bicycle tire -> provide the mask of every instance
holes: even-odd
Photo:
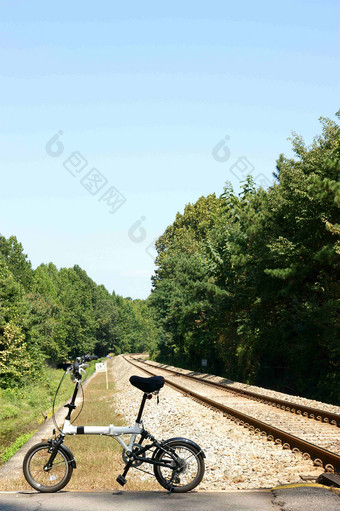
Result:
[[[161,486],[176,493],[185,493],[195,488],[201,481],[204,475],[205,469],[205,464],[203,455],[201,450],[184,439],[168,440],[164,444],[165,448],[170,447],[180,459],[185,462],[182,471],[177,475],[172,483],[170,482],[173,474],[173,469],[162,467],[158,465],[154,465],[154,473],[157,480]],[[160,461],[165,458],[171,460],[171,456],[161,449],[157,449],[154,456],[155,460]],[[184,459],[182,455],[186,456]]]
[[[49,451],[51,447],[48,442],[42,442],[35,445],[26,453],[23,464],[23,470],[26,481],[36,490],[43,493],[51,493],[59,491],[67,485],[73,473],[73,467],[70,462],[71,461],[63,450],[59,448],[51,469],[45,472],[44,467],[49,459],[51,454]],[[55,480],[57,483],[53,484]]]

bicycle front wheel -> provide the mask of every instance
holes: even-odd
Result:
[[[44,468],[51,456],[51,446],[46,442],[42,442],[32,447],[27,453],[24,459],[23,466],[24,475],[28,483],[35,489],[39,491],[48,493],[52,492],[56,492],[62,489],[69,481],[72,475],[73,469],[69,459],[63,451],[59,449],[50,469],[46,471]]]
[[[154,473],[157,480],[164,488],[169,489],[171,488],[174,493],[182,493],[187,492],[195,488],[202,480],[205,470],[205,465],[202,451],[197,449],[194,445],[184,440],[177,439],[165,442],[164,449],[170,449],[172,454],[175,456],[177,463],[177,468],[165,467],[154,465]],[[160,449],[155,454],[155,460],[166,462],[173,459],[171,455],[164,450]]]

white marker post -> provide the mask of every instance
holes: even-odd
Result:
[[[105,363],[96,363],[96,372],[105,372],[106,374],[106,387],[108,391],[108,379],[107,368],[107,364]]]

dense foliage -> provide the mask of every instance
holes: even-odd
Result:
[[[66,359],[89,352],[104,356],[111,352],[140,352],[153,348],[157,338],[157,329],[151,312],[143,301],[127,299],[107,291],[104,286],[95,284],[79,266],[57,269],[54,264],[42,264],[34,270],[23,250],[22,246],[13,235],[7,239],[0,235],[0,387],[4,388],[23,385],[29,381],[38,380],[41,376],[45,361],[54,366]]]
[[[183,214],[179,214],[157,242],[157,270],[153,280],[153,290],[148,300],[149,307],[156,311],[163,333],[158,349],[157,360],[199,369],[203,358],[208,360],[208,371],[222,374],[234,379],[337,402],[340,394],[340,344],[339,340],[340,198],[340,129],[334,122],[322,118],[323,134],[315,138],[311,147],[306,147],[301,137],[294,135],[292,141],[295,158],[289,159],[281,155],[277,163],[275,182],[268,190],[256,189],[250,177],[245,181],[240,194],[236,195],[228,183],[220,196],[210,195],[186,206]]]

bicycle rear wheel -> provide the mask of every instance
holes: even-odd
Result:
[[[154,473],[156,478],[160,485],[167,489],[171,488],[174,493],[182,493],[187,492],[195,488],[202,480],[205,470],[205,465],[202,451],[198,449],[188,441],[178,439],[169,441],[164,444],[165,449],[170,448],[178,463],[178,469],[154,465]],[[155,454],[154,459],[161,461],[174,459],[166,451],[159,449]]]
[[[67,456],[62,449],[59,449],[52,465],[52,468],[46,471],[44,468],[51,456],[51,446],[46,442],[42,442],[32,447],[27,453],[24,459],[23,466],[24,475],[28,483],[35,489],[39,491],[48,493],[52,492],[56,492],[62,489],[69,481],[72,475],[73,468]]]

